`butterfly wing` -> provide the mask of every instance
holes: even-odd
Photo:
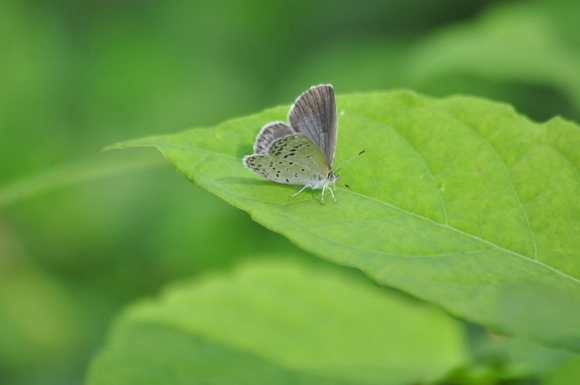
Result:
[[[328,167],[332,166],[336,149],[337,135],[337,117],[335,97],[334,91],[332,85],[320,85],[311,88],[299,96],[289,112],[289,122],[292,129],[301,134],[306,136],[318,146],[325,156]]]
[[[330,171],[325,157],[317,145],[304,135],[297,134],[291,136],[285,137],[272,143],[267,154],[257,154],[246,156],[243,160],[244,165],[249,169],[262,176],[275,182],[284,184],[311,185],[315,182],[326,178]]]
[[[254,146],[254,152],[257,154],[268,154],[268,150],[272,143],[282,138],[287,137],[296,133],[291,127],[286,124],[282,122],[272,122],[263,127],[257,137]]]

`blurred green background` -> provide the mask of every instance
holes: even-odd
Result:
[[[295,248],[289,241],[258,226],[247,215],[194,186],[176,172],[152,149],[98,153],[99,148],[118,141],[154,134],[170,133],[196,126],[209,126],[280,104],[291,104],[300,93],[318,83],[332,83],[338,93],[406,88],[434,96],[465,93],[508,102],[533,119],[543,121],[557,115],[580,122],[580,36],[577,32],[580,6],[576,1],[403,0],[377,1],[298,0],[294,1],[63,1],[0,1],[0,384],[80,384],[89,359],[103,343],[109,323],[122,306],[138,298],[155,294],[167,282],[230,267],[245,258],[272,257],[272,253],[325,263]]]

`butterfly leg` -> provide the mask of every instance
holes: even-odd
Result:
[[[300,190],[296,193],[290,196],[290,198],[292,198],[296,196],[306,189],[306,188],[310,186],[307,185],[305,186]]]
[[[332,188],[335,189],[336,189],[336,179],[332,184]],[[333,192],[333,190],[331,190],[333,198],[336,204],[337,203],[338,203],[335,198]],[[330,190],[330,185],[329,188]]]
[[[324,205],[324,199],[325,191],[328,189],[330,192],[335,203],[338,203],[335,198],[332,188],[329,186],[323,186],[322,189],[322,196],[321,200]]]
[[[334,195],[334,193],[331,187],[329,185],[328,189],[331,193],[333,199],[335,203],[338,203]]]

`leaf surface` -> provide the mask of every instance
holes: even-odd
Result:
[[[106,347],[93,363],[88,383],[92,385],[117,384],[201,383],[206,384],[386,384],[429,383],[437,380],[464,362],[465,344],[462,325],[433,306],[379,288],[369,283],[342,273],[315,268],[289,261],[247,263],[232,274],[210,276],[200,281],[171,288],[157,301],[147,301],[134,306],[119,319]]]
[[[262,225],[285,236],[305,250],[336,263],[359,268],[380,283],[392,286],[439,305],[454,314],[505,333],[530,337],[548,344],[580,351],[580,140],[580,127],[558,118],[542,124],[534,123],[505,105],[475,98],[459,96],[437,100],[404,91],[338,97],[339,133],[335,165],[364,149],[365,154],[345,165],[339,172],[351,189],[337,187],[337,203],[320,204],[320,190],[288,198],[301,187],[270,182],[244,168],[240,158],[251,153],[254,139],[261,126],[275,120],[284,120],[289,107],[275,108],[256,115],[230,121],[211,129],[194,129],[174,135],[151,137],[117,144],[111,147],[156,146],[186,178],[247,212]],[[538,292],[544,293],[540,302],[534,300]]]

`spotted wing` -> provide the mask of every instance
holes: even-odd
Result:
[[[310,185],[314,182],[326,178],[330,170],[327,164],[325,156],[320,150],[310,139],[303,135],[298,134],[279,139],[270,146],[269,155],[257,154],[246,156],[243,161],[247,168],[268,179],[278,183],[304,185]]]
[[[310,138],[320,149],[324,154],[329,168],[332,166],[336,149],[337,135],[337,117],[335,97],[334,91],[332,85],[320,85],[311,88],[299,96],[289,112],[289,123],[293,130]]]
[[[286,124],[282,122],[274,122],[268,124],[262,128],[256,139],[254,146],[254,152],[257,154],[267,154],[270,146],[275,141],[288,136],[296,134],[296,133],[291,127]]]

